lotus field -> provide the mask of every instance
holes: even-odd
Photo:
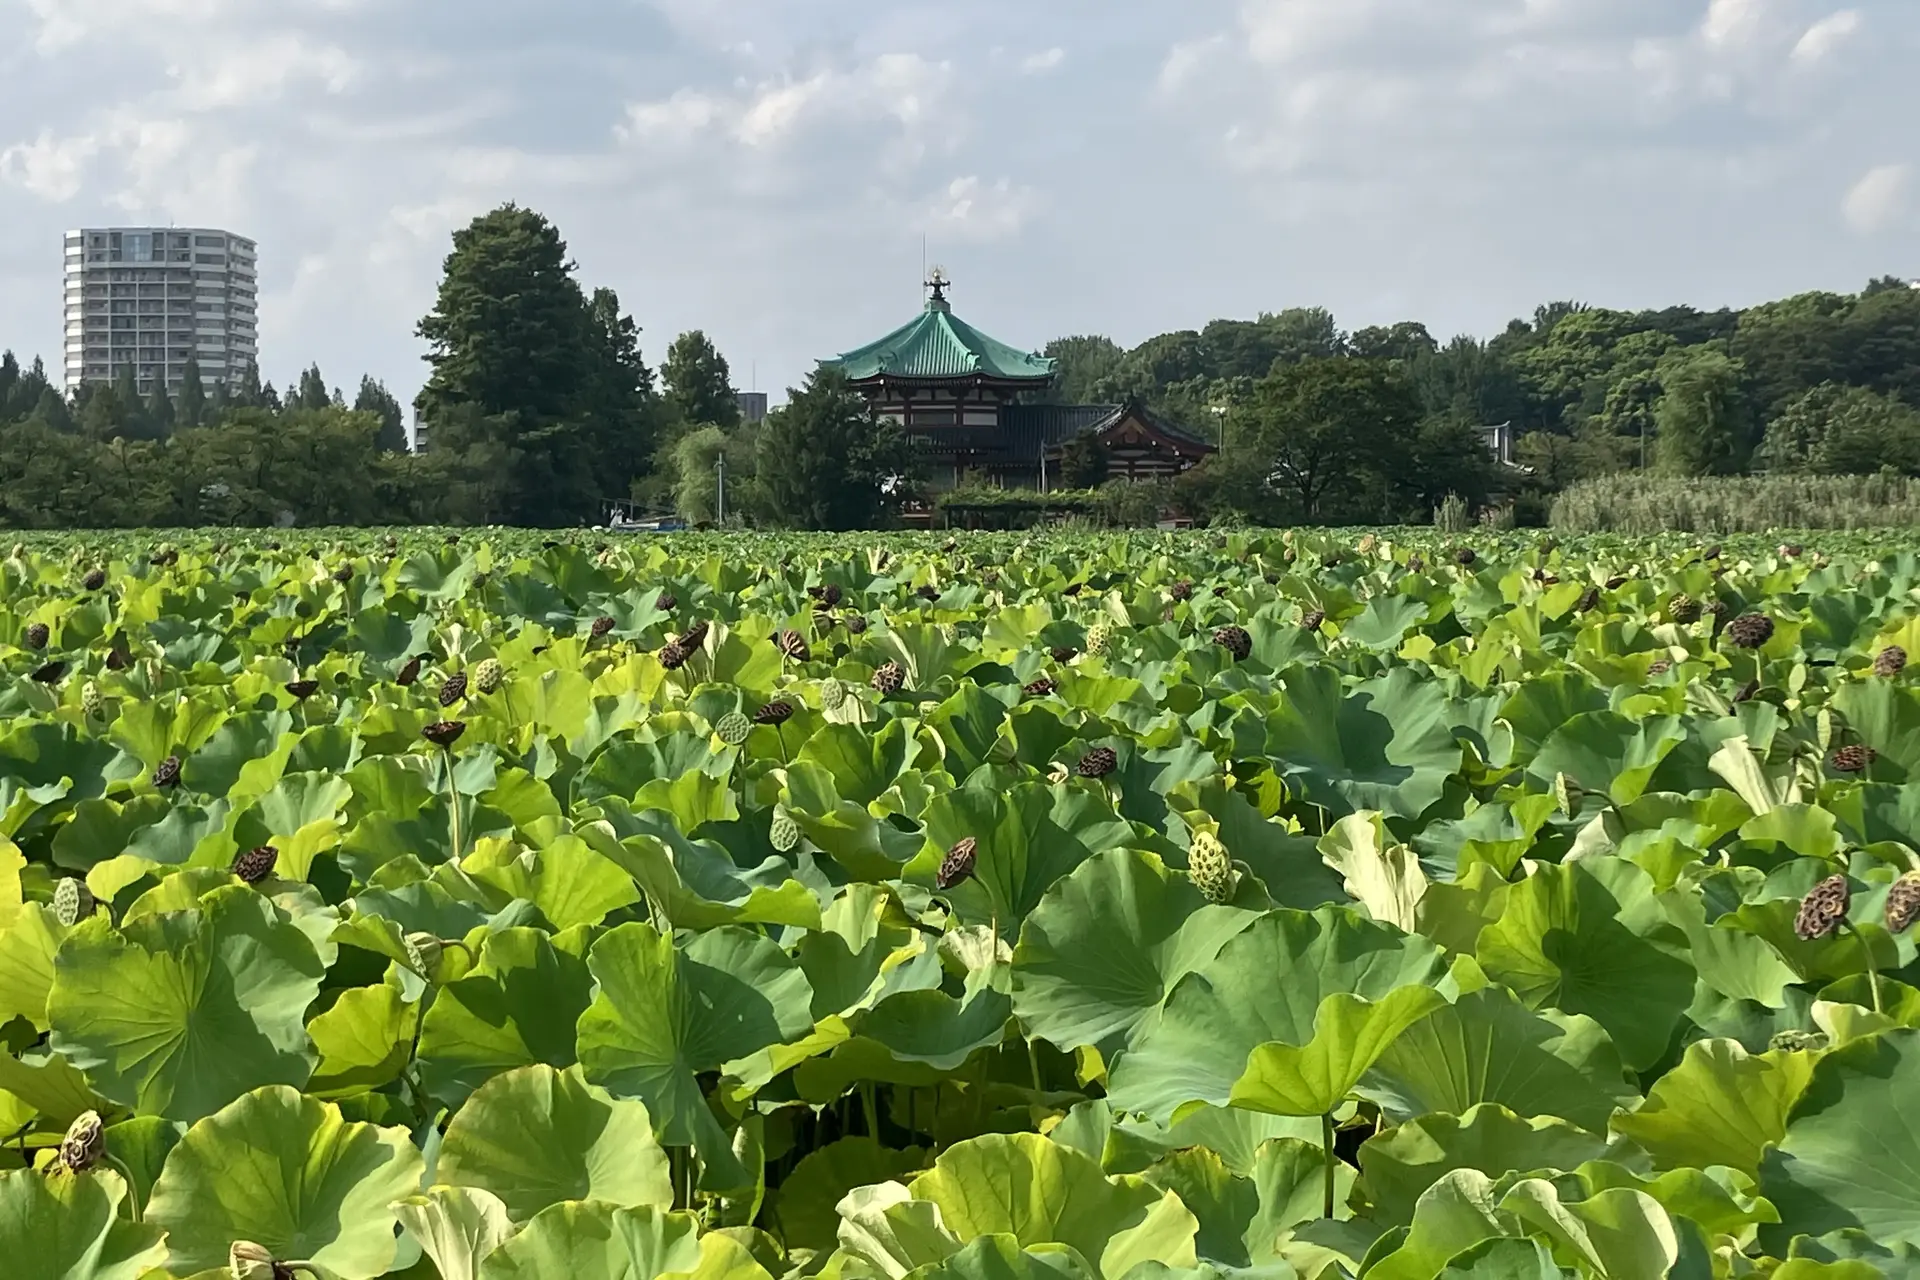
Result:
[[[1329,534],[705,536],[641,540],[421,530],[395,534],[46,538],[0,563],[0,1266],[6,1280],[373,1280],[1097,1280],[1855,1278],[1920,1274],[1920,674],[1920,555],[1855,533],[1784,548],[1771,539],[1541,542],[1534,534]]]

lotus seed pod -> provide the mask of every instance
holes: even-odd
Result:
[[[84,716],[89,720],[101,718],[105,711],[105,700],[96,683],[88,682],[83,688],[81,696],[81,704]]]
[[[1110,651],[1112,640],[1112,630],[1106,623],[1097,623],[1088,631],[1085,645],[1087,653],[1097,656],[1103,656]]]
[[[1885,648],[1877,655],[1872,668],[1874,675],[1884,678],[1890,678],[1900,673],[1907,663],[1907,653],[1903,647],[1895,645]]]
[[[1245,629],[1238,626],[1224,626],[1215,631],[1213,635],[1214,642],[1228,651],[1236,661],[1243,661],[1251,655],[1252,641],[1250,635]]]
[[[1860,744],[1854,744],[1835,749],[1830,758],[1830,764],[1835,772],[1846,774],[1856,774],[1864,772],[1877,757],[1877,753],[1870,747]]]
[[[1695,600],[1683,592],[1672,597],[1667,604],[1667,612],[1670,619],[1677,624],[1686,625],[1698,621],[1702,614],[1702,606]]]
[[[943,892],[950,890],[973,875],[977,859],[977,840],[969,835],[952,845],[944,856],[935,876],[936,888]]]
[[[95,902],[91,891],[83,880],[73,877],[61,878],[55,886],[52,901],[52,910],[56,921],[64,927],[72,928],[95,913]]]
[[[417,973],[431,982],[437,980],[444,949],[443,941],[431,933],[416,931],[404,935],[403,946],[409,966]]]
[[[1111,748],[1102,746],[1094,748],[1085,754],[1077,764],[1076,770],[1080,776],[1091,779],[1102,779],[1114,772],[1118,764],[1117,753]]]
[[[414,656],[407,661],[396,676],[396,683],[404,687],[411,686],[417,681],[423,660],[420,656]]]
[[[71,1173],[83,1173],[92,1169],[104,1155],[106,1147],[103,1121],[98,1112],[89,1110],[81,1113],[68,1128],[58,1148],[58,1163]]]
[[[1795,919],[1795,932],[1803,940],[1812,941],[1832,935],[1845,920],[1850,906],[1851,887],[1846,875],[1837,874],[1824,880],[1807,894]]]
[[[456,721],[442,721],[427,725],[421,731],[424,738],[434,745],[449,750],[464,733],[466,726],[464,722]]]
[[[1554,795],[1557,808],[1563,817],[1570,819],[1576,816],[1582,806],[1587,792],[1578,782],[1563,773],[1557,773],[1554,782]]]
[[[272,876],[277,865],[278,851],[274,846],[265,845],[239,853],[231,865],[231,873],[249,885],[258,885]]]
[[[1822,1050],[1828,1047],[1829,1037],[1823,1033],[1792,1029],[1788,1029],[1777,1033],[1771,1037],[1768,1046],[1770,1051],[1789,1052],[1810,1052]]]
[[[466,673],[454,673],[444,681],[438,693],[439,704],[444,708],[450,708],[467,695],[469,681]]]
[[[1230,902],[1234,895],[1238,877],[1226,847],[1214,834],[1200,830],[1194,834],[1188,856],[1190,880],[1209,902],[1219,904]]]
[[[811,660],[811,649],[805,638],[796,631],[784,630],[777,635],[776,643],[781,652],[789,659],[796,662],[806,662]]]
[[[793,716],[795,709],[792,703],[783,699],[775,699],[760,707],[753,715],[752,722],[758,725],[779,727]]]
[[[743,744],[751,734],[752,723],[745,715],[738,711],[731,711],[722,715],[714,724],[714,733],[725,745],[737,747]]]
[[[905,671],[898,663],[890,661],[876,670],[871,681],[873,688],[884,695],[897,694],[905,684]]]
[[[1908,872],[1897,880],[1889,890],[1884,907],[1884,922],[1889,932],[1897,935],[1911,927],[1920,916],[1920,872]]]
[[[489,658],[478,663],[473,672],[473,682],[482,695],[489,695],[499,690],[505,679],[505,669],[497,659]]]
[[[799,844],[801,837],[801,832],[797,824],[785,811],[776,814],[772,820],[769,834],[770,842],[775,851],[784,854],[792,852]]]
[[[1326,620],[1325,611],[1318,609],[1313,609],[1303,613],[1300,625],[1302,629],[1311,632],[1319,632],[1324,625]]]
[[[155,769],[151,777],[152,785],[158,789],[171,789],[179,786],[181,782],[182,763],[177,756],[167,756]]]
[[[1735,619],[1726,626],[1725,635],[1736,646],[1747,649],[1757,649],[1767,643],[1774,633],[1774,622],[1763,614],[1748,614]]]
[[[1024,685],[1022,691],[1024,696],[1028,698],[1044,698],[1053,694],[1056,689],[1055,683],[1049,678],[1042,676]]]
[[[228,1269],[230,1280],[282,1280],[287,1273],[275,1260],[270,1252],[260,1245],[250,1241],[235,1241],[230,1246]]]
[[[664,670],[673,671],[682,668],[686,663],[690,655],[689,651],[680,641],[670,641],[656,652],[656,659]]]
[[[848,693],[846,685],[834,678],[822,682],[820,689],[821,703],[824,709],[831,711],[839,710],[846,702]]]

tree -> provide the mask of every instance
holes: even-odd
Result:
[[[1056,379],[1049,393],[1049,399],[1059,404],[1081,404],[1093,402],[1100,384],[1117,372],[1126,354],[1117,343],[1105,336],[1085,335],[1062,338],[1046,344],[1043,354],[1057,362]]]
[[[182,392],[175,406],[175,420],[177,425],[188,428],[197,427],[207,420],[207,399],[205,385],[196,355],[190,350],[185,364]]]
[[[592,360],[591,378],[584,389],[584,410],[596,438],[596,447],[608,472],[621,479],[623,490],[632,477],[645,470],[656,443],[658,411],[652,372],[645,363],[639,348],[639,325],[622,310],[618,294],[610,288],[597,288],[588,303],[589,337]]]
[[[709,424],[724,427],[736,426],[740,419],[737,393],[732,385],[728,363],[702,331],[694,330],[679,335],[670,347],[662,367],[665,401],[680,424]]]
[[[233,408],[267,408],[265,389],[261,383],[257,362],[249,361],[241,366],[237,379],[227,387],[227,399]]]
[[[1423,417],[1417,392],[1405,375],[1385,363],[1341,357],[1280,366],[1256,386],[1251,403],[1231,416],[1232,448],[1260,471],[1271,489],[1290,498],[1300,518],[1316,522],[1340,508],[1373,515],[1354,501],[1374,482],[1390,478],[1394,455],[1408,452]]]
[[[910,487],[915,457],[904,434],[893,422],[875,418],[866,400],[836,370],[821,370],[810,376],[805,388],[789,391],[789,403],[769,416],[760,431],[757,453],[758,486],[769,514],[776,523],[799,528],[830,530],[871,529],[883,524]]]
[[[1414,321],[1404,321],[1388,327],[1372,326],[1357,331],[1347,340],[1351,353],[1359,358],[1410,361],[1435,355],[1440,348],[1424,324]]]
[[[382,382],[369,375],[364,375],[352,407],[355,412],[373,414],[379,417],[381,425],[376,437],[376,445],[382,452],[401,453],[408,450],[403,408]]]
[[[507,433],[497,444],[514,457],[502,519],[529,526],[599,519],[604,497],[626,491],[630,478],[608,454],[608,426],[598,404],[608,383],[605,330],[597,324],[558,229],[539,213],[510,204],[483,215],[456,233],[433,311],[420,322],[418,333],[429,342],[431,374],[415,405],[435,438],[455,409],[468,408]]]
[[[296,389],[289,394],[285,408],[290,411],[318,411],[333,406],[334,399],[316,362],[302,373]]]
[[[1093,433],[1081,433],[1070,440],[1062,447],[1059,481],[1062,487],[1073,489],[1090,489],[1099,487],[1108,479],[1110,462],[1105,449]]]
[[[175,407],[169,395],[166,378],[156,375],[151,393],[147,401],[144,415],[147,437],[151,439],[164,439],[171,434],[175,423]]]
[[[1744,385],[1745,366],[1716,348],[1683,349],[1661,362],[1658,372],[1664,391],[1654,411],[1659,470],[1676,475],[1726,474],[1743,470],[1751,446],[1749,413]]]
[[[1768,427],[1756,460],[1769,470],[1831,474],[1868,474],[1888,467],[1908,474],[1920,474],[1920,413],[1902,402],[1869,389],[1828,383],[1807,392]]]

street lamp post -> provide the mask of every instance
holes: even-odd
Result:
[[[726,462],[724,448],[717,455],[716,463],[717,485],[716,524],[724,527],[725,515],[725,472]]]
[[[1216,419],[1217,427],[1217,441],[1219,449],[1224,450],[1226,442],[1226,429],[1229,410],[1228,406],[1222,405],[1213,405],[1210,410]]]

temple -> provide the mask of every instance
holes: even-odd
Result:
[[[869,344],[821,364],[839,370],[866,396],[876,415],[898,422],[922,453],[934,490],[952,489],[971,482],[1009,488],[1058,489],[1062,453],[1076,438],[1089,437],[1101,446],[1110,478],[1142,479],[1180,474],[1216,450],[1214,445],[1135,402],[1115,405],[1061,405],[1048,402],[1057,374],[1056,361],[1003,344],[953,315],[947,296],[951,282],[937,269],[927,282],[928,298],[924,311],[906,325]]]

